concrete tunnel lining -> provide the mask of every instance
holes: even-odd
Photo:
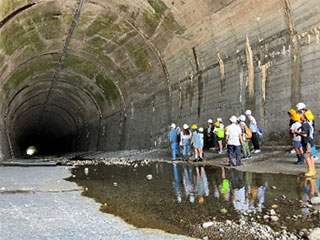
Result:
[[[306,80],[316,71],[309,63],[312,52],[318,52],[317,37],[319,33],[318,16],[314,11],[320,7],[313,1],[302,4],[302,0],[263,1],[231,0],[222,2],[214,0],[185,1],[153,0],[117,1],[96,0],[92,1],[12,1],[2,0],[0,12],[0,72],[1,122],[0,131],[14,147],[16,138],[25,134],[17,134],[24,121],[16,120],[24,110],[42,104],[42,116],[48,110],[52,115],[44,119],[52,119],[54,115],[66,118],[72,129],[88,129],[77,138],[75,150],[113,150],[123,148],[144,148],[164,146],[166,127],[172,121],[179,123],[188,122],[202,123],[220,112],[224,120],[233,114],[239,114],[247,108],[252,109],[260,124],[267,134],[263,140],[283,142],[285,124],[281,121],[285,116],[285,112],[299,100],[306,102],[311,108],[318,108],[318,102],[307,99],[306,90],[317,91],[316,81]],[[63,112],[50,107],[50,104],[60,106],[73,117],[64,116]],[[298,57],[302,67],[295,71],[294,55]],[[78,119],[77,106],[81,108],[82,117],[73,124],[71,118]],[[277,102],[286,103],[279,110],[275,107]],[[291,45],[294,39],[300,44],[293,49]],[[18,148],[12,152],[21,152]],[[249,86],[247,77],[251,78]],[[276,123],[277,129],[272,128]]]

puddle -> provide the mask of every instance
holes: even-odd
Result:
[[[94,199],[101,204],[101,211],[113,214],[120,217],[127,222],[137,227],[144,227],[164,230],[170,233],[183,234],[195,237],[199,237],[192,232],[190,226],[198,225],[209,220],[215,219],[219,221],[244,219],[270,225],[274,230],[279,230],[285,226],[289,231],[296,232],[302,229],[320,227],[319,215],[314,210],[320,210],[320,204],[314,204],[311,208],[307,207],[311,201],[317,200],[316,196],[320,188],[320,179],[307,179],[296,176],[275,174],[260,174],[236,171],[235,169],[228,169],[220,167],[204,166],[197,166],[190,164],[153,163],[147,166],[132,167],[124,166],[97,166],[79,167],[72,170],[74,176],[70,180],[85,188],[83,195]],[[274,223],[265,217],[273,207],[279,219]],[[146,178],[149,174],[153,177],[150,181]]]

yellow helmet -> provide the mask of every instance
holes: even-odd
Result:
[[[221,123],[217,121],[216,123],[215,121],[215,126],[217,126],[217,128],[220,124]]]
[[[192,129],[197,129],[198,128],[196,124],[193,124],[192,127]]]
[[[199,198],[199,203],[202,204],[204,203],[204,198],[202,197]]]
[[[288,112],[288,114],[292,115],[296,114],[296,110],[292,109],[291,108]]]
[[[304,114],[308,121],[313,121],[314,120],[314,116],[311,112],[308,112],[304,113]]]
[[[224,129],[225,133],[227,131],[228,127],[227,125]]]
[[[293,117],[291,117],[293,121],[299,121],[300,119],[300,115],[296,113],[291,116]]]

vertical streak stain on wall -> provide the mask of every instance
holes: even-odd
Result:
[[[300,48],[298,38],[294,28],[294,25],[291,11],[288,0],[281,0],[282,2],[283,9],[290,35],[291,51],[291,68],[292,72],[291,81],[291,104],[293,105],[301,100],[301,94],[300,90],[301,86],[301,69]]]
[[[203,89],[202,76],[202,72],[200,66],[199,58],[196,50],[194,46],[192,49],[193,51],[196,67],[197,72],[198,76],[198,107],[197,111],[198,115],[198,118],[200,118],[201,112],[201,105],[203,97]]]
[[[261,94],[263,102],[265,102],[266,98],[266,84],[268,75],[268,71],[269,65],[267,64],[265,64],[261,66],[261,80],[262,78],[261,87]]]
[[[217,55],[219,66],[220,71],[221,83],[221,95],[224,90],[225,84],[225,68],[224,63],[221,57],[220,58],[220,54],[218,51]]]
[[[248,36],[246,38],[246,48],[247,66],[248,74],[247,83],[248,89],[249,99],[252,99],[254,96],[254,69],[253,58],[253,54]]]

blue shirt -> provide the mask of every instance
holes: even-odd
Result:
[[[172,143],[176,143],[177,142],[178,134],[177,130],[173,129],[172,128],[169,132],[168,137],[171,141]]]

